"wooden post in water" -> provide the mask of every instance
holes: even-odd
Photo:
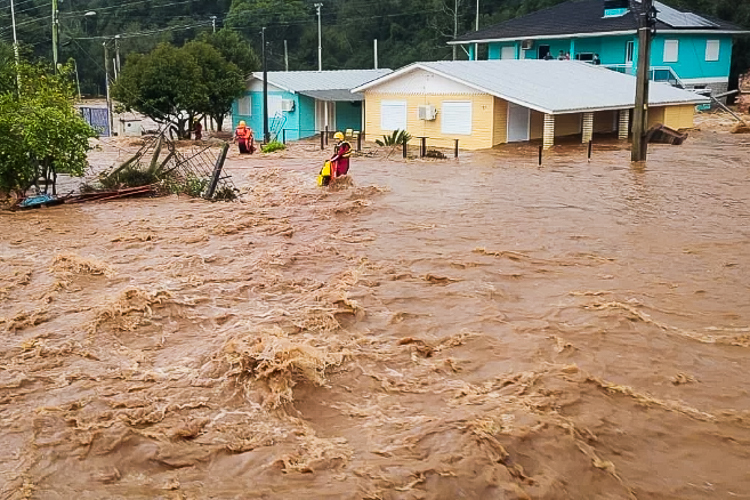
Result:
[[[225,163],[229,148],[229,144],[225,143],[219,156],[217,160],[205,198],[209,200],[213,199],[219,181],[221,177],[222,170]]]
[[[456,160],[459,156],[459,139],[454,139],[455,142],[454,147],[454,158],[456,158]]]
[[[407,141],[406,134],[403,135],[402,144],[402,155],[405,160],[407,157]]]
[[[538,161],[538,165],[542,165],[543,158],[543,154],[544,146],[542,145],[543,146],[539,146]]]
[[[588,160],[590,163],[592,155],[592,149],[593,143],[594,142],[590,141],[588,143]]]

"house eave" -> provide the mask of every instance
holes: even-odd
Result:
[[[468,40],[454,41],[448,42],[448,45],[472,45],[478,43],[488,43],[511,42],[526,40],[574,39],[579,38],[592,38],[604,36],[633,35],[637,34],[637,29],[632,30],[586,33],[561,34],[549,35],[538,35],[518,37],[494,38],[484,38]],[[715,35],[746,35],[750,34],[750,30],[707,30],[685,29],[672,29],[657,31],[657,34],[692,34]]]

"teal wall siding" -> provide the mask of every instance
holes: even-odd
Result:
[[[731,36],[687,35],[670,35],[665,33],[656,37],[652,45],[652,53],[651,62],[652,66],[671,66],[681,79],[702,78],[729,78],[731,62],[732,42]],[[679,40],[678,62],[664,63],[664,52],[665,40]],[[719,61],[705,61],[707,40],[720,40]]]
[[[344,132],[348,129],[357,130],[362,130],[362,109],[361,102],[336,102],[336,121],[337,129]]]
[[[315,99],[306,96],[276,91],[278,92],[269,92],[269,96],[278,96],[285,100],[291,100],[295,102],[294,111],[282,113],[286,119],[283,125],[286,140],[296,140],[317,135],[315,112]],[[246,91],[245,96],[251,97],[251,115],[240,115],[238,101],[233,102],[232,113],[233,128],[237,127],[238,123],[243,120],[253,129],[256,140],[263,140],[263,93]],[[346,102],[336,102],[336,119],[337,128],[343,131],[347,129],[362,130],[362,105],[359,101],[354,103]],[[274,117],[269,115],[269,127],[274,128]],[[279,134],[279,141],[283,137]]]
[[[671,66],[681,79],[704,78],[728,79],[730,70],[732,50],[732,37],[725,35],[699,35],[683,34],[677,35],[657,34],[652,46],[652,66]],[[533,49],[526,51],[527,59],[538,59],[539,47],[545,45],[550,46],[550,52],[554,58],[558,57],[560,51],[569,52],[573,55],[577,53],[598,53],[602,64],[607,65],[626,65],[627,42],[634,41],[633,66],[637,64],[638,43],[635,34],[631,36],[616,36],[596,38],[588,38],[568,39],[535,40]],[[677,63],[664,63],[664,39],[679,39],[679,54]],[[707,40],[720,40],[719,61],[705,61]],[[517,42],[488,43],[488,59],[500,59],[503,46],[517,46]]]
[[[301,95],[299,98],[299,105],[298,105],[300,114],[299,129],[299,138],[304,138],[313,136],[317,133],[315,125],[315,101],[313,98]]]

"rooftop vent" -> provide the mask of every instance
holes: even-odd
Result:
[[[618,17],[627,14],[629,11],[629,0],[604,0],[604,18],[614,17]]]

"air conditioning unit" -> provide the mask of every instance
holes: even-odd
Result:
[[[534,45],[534,40],[526,39],[528,40],[523,40],[522,43],[521,48],[524,50],[528,50],[533,49]]]
[[[436,119],[437,115],[437,110],[434,106],[430,105],[419,105],[418,108],[418,120],[432,121]]]
[[[283,100],[282,101],[282,106],[281,104],[282,111],[286,112],[290,112],[294,111],[295,107],[295,101],[293,100],[285,99]]]

